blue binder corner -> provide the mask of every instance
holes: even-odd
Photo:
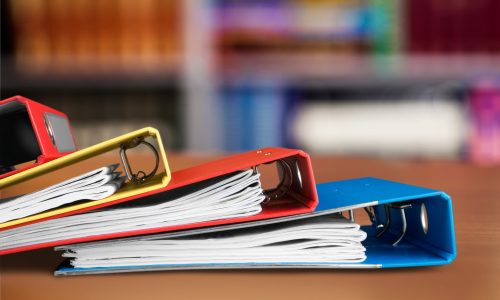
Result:
[[[367,250],[367,260],[361,264],[387,268],[441,265],[451,263],[456,256],[456,248],[451,197],[442,191],[419,187],[377,178],[366,177],[362,178],[330,182],[317,185],[318,196],[320,201],[316,213],[321,214],[358,208],[373,207],[373,224],[361,227],[369,234],[367,240],[363,243]],[[401,236],[404,225],[401,210],[404,210],[406,225],[406,232],[401,241],[397,245],[393,245],[394,241]],[[382,236],[377,237],[388,218],[390,218],[390,226]],[[396,203],[403,205],[407,208],[393,208]]]

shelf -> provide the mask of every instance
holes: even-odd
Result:
[[[54,72],[49,73],[35,72],[31,74],[24,72],[19,72],[14,68],[7,65],[2,71],[2,90],[14,90],[25,89],[48,90],[53,89],[78,90],[82,89],[103,90],[122,89],[120,90],[159,88],[166,88],[175,87],[180,84],[180,75],[178,70],[168,69],[143,72],[122,71],[104,72],[97,72],[94,74],[87,72],[74,72],[70,73]]]
[[[404,55],[384,56],[358,55],[343,55],[324,53],[302,53],[298,54],[239,54],[220,57],[220,70],[224,82],[242,78],[268,78],[277,80],[308,81],[335,82],[339,81],[348,85],[363,83],[406,84],[412,82],[461,81],[482,74],[500,74],[500,55]]]

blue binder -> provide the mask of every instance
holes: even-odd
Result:
[[[159,234],[158,237],[169,238],[227,230],[232,230],[295,220],[366,208],[373,223],[362,228],[369,236],[363,243],[366,249],[367,260],[360,263],[320,263],[316,264],[292,263],[260,263],[166,265],[129,266],[98,268],[75,268],[65,262],[55,271],[55,275],[74,275],[162,270],[273,268],[389,268],[445,265],[451,263],[456,256],[456,250],[451,199],[445,192],[376,178],[367,177],[326,183],[316,185],[320,203],[313,213],[259,221]]]
[[[348,180],[326,183],[317,185],[318,196],[320,201],[316,213],[323,212],[331,212],[369,206],[374,207],[375,216],[378,222],[369,226],[362,226],[363,230],[369,234],[367,240],[363,243],[367,250],[367,259],[360,265],[374,265],[385,268],[443,265],[451,263],[456,256],[456,249],[451,198],[445,192],[374,178],[361,178],[359,179]],[[377,225],[387,223],[386,206],[395,203],[408,204],[412,206],[404,209],[407,223],[407,232],[400,243],[393,246],[394,241],[401,235],[403,224],[400,209],[396,208],[389,208],[390,215],[392,224],[383,236],[377,238]]]

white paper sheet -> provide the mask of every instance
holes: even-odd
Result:
[[[74,202],[84,200],[98,200],[103,199],[113,194],[120,188],[124,181],[124,177],[120,177],[119,173],[115,172],[117,165],[110,165],[112,166],[103,167],[72,178],[39,191],[6,200],[0,200],[0,223],[6,222],[32,215],[65,205]]]
[[[341,217],[325,216],[273,225],[269,225],[223,232],[178,238],[166,239],[155,239],[155,235],[150,235],[148,240],[141,238],[112,243],[87,243],[83,245],[73,245],[58,247],[58,250],[64,250],[63,256],[71,258],[71,266],[83,268],[127,266],[168,265],[249,263],[308,263],[312,264],[331,263],[352,263],[361,262],[366,259],[365,249],[361,243],[366,237],[366,233],[360,230],[360,226]]]
[[[0,232],[0,249],[6,249],[38,243],[127,231],[185,224],[237,217],[251,216],[259,213],[262,209],[260,205],[265,198],[259,179],[260,175],[249,170],[234,173],[206,183],[195,184],[183,188],[182,194],[172,199],[170,192],[180,193],[175,190],[154,195],[154,197],[135,200],[128,202],[123,205],[112,206],[93,212],[86,213],[45,221],[7,230]]]

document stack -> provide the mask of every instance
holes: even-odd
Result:
[[[56,276],[168,270],[203,269],[288,268],[384,268],[443,265],[451,262],[456,254],[451,198],[444,192],[371,177],[328,182],[316,184],[310,156],[302,150],[281,148],[264,148],[237,154],[171,173],[159,131],[153,128],[143,128],[81,150],[77,150],[68,119],[64,114],[24,97],[16,96],[0,102],[0,134],[5,141],[0,148],[0,256],[54,246],[63,256],[62,262],[55,272]],[[150,170],[138,170],[130,163],[128,150],[142,146],[150,151]],[[276,184],[270,188],[263,176],[269,165],[276,171]],[[357,224],[354,210],[366,215],[368,222]]]

